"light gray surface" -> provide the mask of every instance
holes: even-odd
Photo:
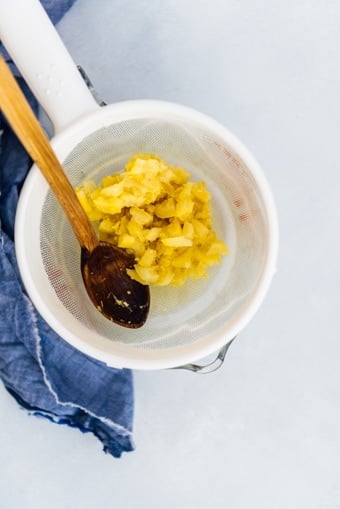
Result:
[[[60,25],[61,33],[76,61],[88,71],[99,93],[109,102],[132,98],[157,98],[185,103],[215,117],[241,138],[262,165],[273,190],[278,207],[281,239],[278,272],[263,307],[231,348],[223,368],[215,374],[203,376],[178,371],[136,373],[135,450],[118,461],[102,453],[99,443],[92,437],[26,415],[0,385],[1,509],[67,509],[113,507],[119,509],[152,508],[281,509],[335,509],[340,508],[339,231],[340,7],[339,1],[203,0],[133,0],[80,0]]]

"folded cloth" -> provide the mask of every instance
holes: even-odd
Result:
[[[65,424],[93,434],[102,442],[104,451],[116,457],[134,448],[132,436],[133,408],[134,401],[132,371],[125,369],[114,369],[77,351],[58,336],[44,321],[33,306],[24,290],[16,262],[14,243],[14,218],[19,193],[31,164],[30,160],[3,117],[0,114],[0,298],[0,377],[9,393],[15,398],[19,405],[33,415],[44,417],[58,424]],[[76,0],[50,0],[41,2],[55,24]],[[38,108],[37,104],[23,79],[18,77],[19,84],[36,112]]]

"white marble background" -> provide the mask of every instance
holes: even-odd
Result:
[[[0,509],[94,509],[105,507],[119,509],[155,508],[274,509],[340,509],[340,421],[339,220],[340,170],[339,166],[340,90],[340,2],[336,0],[124,0],[79,0],[58,27],[74,59],[87,70],[103,98],[108,102],[133,98],[156,98],[185,103],[217,118],[243,140],[261,164],[273,189],[279,212],[281,241],[278,271],[264,305],[231,348],[224,366],[214,374],[201,376],[185,372],[136,372],[135,451],[117,460],[103,454],[99,442],[91,436],[27,416],[0,385]]]

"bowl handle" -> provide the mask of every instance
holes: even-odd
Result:
[[[191,371],[202,374],[206,374],[211,373],[217,370],[221,367],[224,362],[226,354],[229,348],[236,337],[235,336],[232,340],[222,347],[215,359],[207,364],[194,364],[190,363],[172,369],[183,369]]]
[[[38,0],[0,0],[0,39],[54,126],[55,133],[59,132],[76,120],[97,110],[99,106],[88,89],[76,66],[44,9]]]

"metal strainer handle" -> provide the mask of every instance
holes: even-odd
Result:
[[[224,362],[227,352],[232,343],[236,338],[235,336],[232,340],[222,347],[215,359],[207,364],[195,364],[191,363],[183,365],[172,369],[183,369],[195,372],[201,374],[206,374],[211,373],[217,370],[221,367]]]

